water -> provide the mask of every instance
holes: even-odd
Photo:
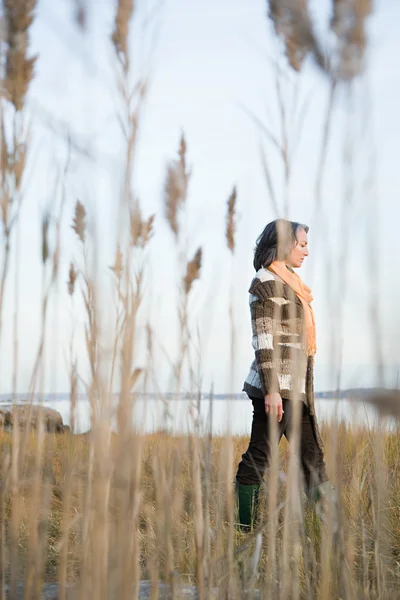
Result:
[[[154,397],[149,397],[136,400],[133,406],[134,426],[142,432],[152,432],[160,430],[167,430],[173,433],[185,433],[199,428],[204,432],[211,428],[214,435],[221,435],[229,433],[236,435],[249,435],[251,427],[252,415],[252,404],[245,394],[238,396],[220,396],[211,402],[207,397],[201,398],[199,412],[197,402],[181,398],[177,400],[172,396],[165,400]],[[346,422],[353,426],[369,426],[378,424],[378,417],[374,408],[361,402],[350,401],[346,399],[315,399],[318,422],[329,421],[333,419]],[[65,424],[70,424],[70,403],[68,394],[45,396],[42,405],[56,409],[61,415]],[[90,429],[90,406],[86,397],[82,396],[77,400],[76,411],[76,433],[82,433]],[[108,410],[105,417],[115,429],[117,402]],[[10,397],[0,396],[0,402],[7,403]]]

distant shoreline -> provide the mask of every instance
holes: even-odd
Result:
[[[224,400],[228,399],[239,400],[247,400],[246,392],[234,393],[212,394],[204,392],[200,394],[196,393],[191,394],[183,392],[180,395],[173,392],[162,393],[138,393],[138,399],[159,400],[159,399],[172,400],[186,400],[190,401],[207,400]],[[361,399],[367,396],[389,391],[387,388],[349,388],[351,389],[320,391],[314,393],[315,399],[320,400],[324,399],[329,400]],[[70,400],[70,393],[56,393],[34,394],[35,400],[41,400],[44,402],[54,402]],[[8,405],[12,404],[12,393],[4,393],[0,395],[0,405]],[[15,395],[16,401],[21,403],[28,402],[26,393],[19,393]],[[87,400],[87,394],[80,393],[77,398],[79,400]],[[119,394],[115,391],[114,395],[117,399]]]

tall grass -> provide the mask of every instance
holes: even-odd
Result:
[[[167,584],[171,598],[180,598],[183,584],[195,584],[199,598],[250,598],[257,589],[265,598],[354,598],[379,599],[400,597],[400,477],[400,438],[397,430],[351,429],[335,422],[323,428],[328,470],[339,491],[337,512],[328,512],[323,521],[301,495],[297,457],[284,443],[273,455],[263,491],[260,521],[252,534],[244,535],[236,530],[233,485],[236,466],[247,445],[247,438],[213,437],[211,422],[204,428],[199,415],[200,391],[191,308],[192,289],[201,284],[202,248],[191,249],[185,223],[190,183],[186,136],[182,134],[176,158],[168,166],[165,177],[163,211],[177,245],[179,349],[171,361],[173,388],[179,394],[186,374],[192,399],[193,433],[183,436],[161,434],[146,435],[132,427],[134,403],[156,370],[152,323],[143,323],[141,309],[145,302],[146,258],[152,240],[155,216],[146,214],[135,193],[134,170],[138,132],[150,82],[144,76],[135,81],[134,60],[129,53],[129,39],[137,5],[131,0],[118,0],[110,43],[113,50],[118,122],[124,142],[118,203],[118,231],[112,270],[114,302],[111,352],[107,352],[107,334],[101,315],[102,300],[96,267],[96,248],[88,228],[89,210],[81,201],[76,202],[72,224],[77,248],[65,277],[72,307],[78,296],[85,314],[84,330],[89,376],[84,380],[76,355],[73,332],[68,350],[71,409],[71,434],[57,436],[45,433],[43,423],[34,430],[18,428],[0,434],[0,566],[1,596],[5,599],[5,584],[10,585],[10,597],[15,599],[18,582],[24,582],[26,598],[39,598],[43,581],[58,581],[60,599],[65,599],[72,584],[77,598],[138,598],[140,580],[149,579],[152,598],[157,598],[160,580]],[[7,35],[2,47],[1,150],[1,180],[2,256],[0,280],[0,342],[11,252],[16,252],[18,269],[18,227],[29,142],[25,102],[36,60],[28,55],[29,31],[36,3],[32,0],[7,0],[3,4]],[[365,21],[371,7],[368,1],[334,0],[329,38],[331,47],[317,36],[305,1],[269,1],[269,13],[295,77],[294,98],[305,59],[310,55],[327,80],[330,92],[315,187],[315,219],[320,217],[323,178],[337,90],[342,86],[351,94],[351,83],[362,71],[366,43]],[[269,145],[263,161],[272,208],[287,215],[290,209],[289,189],[298,131],[293,129],[283,88],[281,68],[276,68],[276,97],[280,118],[278,135],[252,115]],[[43,391],[44,352],[50,293],[60,274],[61,230],[67,200],[65,181],[69,166],[68,161],[58,183],[62,198],[56,219],[42,218],[42,327],[28,398]],[[74,436],[78,385],[82,386],[90,402],[91,432]],[[229,197],[225,232],[228,249],[234,252],[238,195],[235,187]],[[277,151],[283,164],[283,203],[278,196],[270,163],[270,150]],[[15,394],[18,371],[18,305],[14,311],[14,360],[13,389]],[[145,329],[147,338],[147,368],[138,361],[138,329]],[[75,2],[77,24],[84,30],[90,3]],[[231,307],[232,349],[230,360],[234,365],[235,325]],[[117,433],[110,426],[116,417]]]
[[[272,597],[286,587],[289,597],[396,597],[399,580],[400,531],[399,526],[399,432],[381,431],[377,428],[352,430],[345,425],[326,424],[322,432],[326,444],[328,465],[335,461],[340,491],[340,527],[327,541],[325,528],[313,509],[304,504],[304,511],[292,525],[303,529],[302,544],[295,564],[295,555],[289,556],[289,582],[282,579],[286,558],[282,553],[285,541],[284,510],[278,511],[274,536],[263,535],[256,578],[252,583],[252,570],[257,534],[249,535],[233,532],[232,547],[228,548],[233,517],[226,512],[229,505],[226,494],[231,485],[230,477],[247,445],[247,437],[215,437],[210,447],[201,439],[199,445],[203,452],[210,450],[209,495],[199,506],[196,500],[200,493],[195,487],[204,484],[205,468],[194,455],[193,441],[185,436],[150,434],[141,436],[140,482],[136,485],[119,479],[116,464],[119,459],[119,436],[113,433],[108,458],[112,469],[106,527],[93,513],[99,499],[92,498],[88,507],[88,486],[94,486],[93,494],[102,492],[100,473],[91,467],[91,449],[94,433],[82,435],[45,435],[41,465],[36,464],[37,435],[30,435],[20,476],[20,516],[17,550],[14,558],[10,551],[10,513],[12,497],[9,492],[3,496],[3,560],[6,568],[11,560],[16,560],[18,577],[28,582],[30,573],[35,580],[60,581],[60,573],[65,573],[65,579],[89,591],[95,589],[94,577],[103,577],[107,592],[97,591],[109,598],[119,588],[128,597],[139,578],[151,580],[156,590],[158,580],[169,581],[178,598],[180,585],[195,582],[207,597],[217,588],[233,598],[244,597],[246,589],[253,585]],[[287,500],[288,480],[281,475],[289,470],[289,445],[283,442],[277,459],[279,470],[277,493],[282,507]],[[271,532],[271,518],[267,488],[262,498],[261,530]],[[2,478],[6,477],[4,459],[12,444],[12,436],[4,432],[1,437],[2,455]],[[126,452],[133,453],[138,446],[137,436],[131,435]],[[275,582],[271,577],[271,558],[275,554]],[[137,566],[125,555],[126,551],[132,557],[136,545]],[[127,504],[131,518],[125,520],[121,531],[121,518],[126,516]],[[207,547],[199,544],[199,535],[208,541]],[[293,579],[297,582],[297,594],[292,588]],[[99,573],[103,566],[106,558],[106,573]],[[206,521],[209,528],[207,535],[203,527]],[[31,526],[39,520],[39,530]],[[133,495],[140,498],[137,505]]]

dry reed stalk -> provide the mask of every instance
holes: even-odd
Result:
[[[30,564],[28,568],[26,594],[30,594],[33,586],[40,582],[43,556],[38,550],[44,548],[46,533],[42,523],[46,518],[46,511],[43,515],[38,508],[40,504],[39,499],[43,500],[43,507],[48,506],[47,486],[42,487],[45,495],[41,498],[41,469],[43,454],[43,436],[37,441],[36,468],[36,480],[33,493],[31,519],[32,540],[30,548]],[[45,287],[45,269],[47,260],[49,256],[49,250],[47,238],[48,232],[48,223],[42,227],[43,292],[42,297],[42,322],[41,337],[32,376],[30,394],[30,401],[32,402],[37,377],[41,372],[41,388],[43,384],[43,370],[41,366],[44,349],[44,345],[47,317],[47,308],[51,289],[57,279],[59,263],[60,247],[60,222],[62,217],[64,202],[62,201],[60,207],[59,220],[56,226],[56,244],[52,257],[52,261],[48,285]],[[30,415],[23,436],[20,435],[18,417],[13,427],[13,439],[11,480],[12,508],[13,512],[11,542],[14,560],[17,564],[16,547],[19,526],[21,521],[21,503],[16,497],[18,493],[19,475],[23,461],[27,451],[28,440],[31,428]],[[11,594],[15,589],[17,572],[12,566],[11,571]],[[16,381],[16,357],[15,359],[14,383]],[[38,526],[38,533],[35,533]],[[29,413],[31,416],[31,406]]]
[[[122,550],[119,565],[120,597],[128,598],[133,585],[137,591],[140,577],[139,562],[139,554],[137,542],[137,528],[141,502],[140,483],[142,442],[140,436],[132,433],[133,416],[132,411],[132,366],[134,359],[134,345],[138,305],[140,301],[141,289],[139,288],[134,295],[129,286],[125,304],[126,320],[122,338],[121,357],[121,388],[118,407],[118,451],[119,457],[115,467],[115,474],[117,485],[123,485],[122,490],[126,490],[121,499],[119,518],[117,525],[118,543]],[[126,523],[130,523],[131,531],[131,536],[126,537]],[[126,451],[127,446],[131,448],[131,457]]]
[[[110,534],[109,509],[111,478],[113,467],[111,455],[111,429],[105,416],[101,415],[100,419],[93,429],[91,440],[93,446],[94,464],[93,481],[88,483],[93,486],[93,501],[90,511],[91,529],[90,534],[91,542],[90,573],[92,580],[93,596],[102,600],[108,598],[110,548]],[[121,594],[122,598],[127,596]]]
[[[234,187],[231,194],[228,199],[226,226],[226,235],[227,243],[228,247],[233,254],[235,247],[235,237],[236,224],[235,220],[236,212],[236,208],[237,194],[236,187]]]
[[[11,501],[10,538],[10,585],[9,590],[10,596],[15,598],[17,591],[18,569],[18,543],[19,531],[22,515],[21,516],[22,508],[21,496],[19,488],[20,482],[20,469],[21,459],[20,450],[21,442],[20,437],[19,418],[17,414],[13,428],[12,433],[11,467],[9,476],[8,487],[10,491]]]
[[[24,595],[27,600],[31,598],[40,584],[42,575],[40,567],[40,563],[43,559],[37,549],[42,546],[40,539],[43,534],[40,522],[48,516],[42,512],[46,505],[43,501],[43,492],[45,492],[45,486],[42,478],[45,436],[44,433],[44,423],[42,419],[38,424],[38,428],[35,443],[35,460],[34,471],[32,475],[32,491],[30,495],[29,508],[29,527],[30,533],[28,543],[28,550],[27,567],[25,577],[25,588]]]
[[[322,550],[324,558],[323,575],[325,593],[336,593],[343,596],[350,587],[351,578],[346,567],[345,556],[345,533],[341,523],[344,517],[341,510],[341,502],[336,508],[336,516],[331,510],[327,516],[327,533],[325,537]],[[343,152],[344,186],[345,200],[342,204],[341,229],[343,236],[339,258],[339,277],[338,290],[335,295],[330,289],[330,297],[336,297],[345,298],[347,281],[346,268],[351,236],[349,228],[349,213],[354,203],[354,159],[357,145],[353,130],[351,105],[349,102],[348,111],[348,124]],[[339,450],[337,433],[333,440],[333,447],[337,454],[334,459],[328,467],[330,475],[338,486],[338,494],[340,498],[342,476],[338,456]],[[338,303],[335,315],[335,320],[333,324],[332,340],[339,339],[341,344],[343,337],[342,312],[344,303]],[[328,584],[328,578],[332,578],[332,572],[336,573],[341,568],[340,576],[334,578],[336,582],[336,590],[332,591],[332,584]],[[338,547],[334,561],[329,561],[330,545],[334,544]],[[339,347],[337,356],[332,356],[332,364],[341,364],[341,351]],[[338,368],[338,377],[337,388],[340,389],[340,368]],[[335,90],[333,82],[330,90]],[[348,97],[351,101],[351,92]]]
[[[61,538],[58,546],[59,556],[58,569],[59,595],[59,600],[66,600],[67,594],[68,562],[70,547],[69,537],[70,538],[72,498],[74,483],[74,474],[76,477],[76,461],[73,456],[73,441],[70,437],[67,444],[64,468],[65,470],[65,477],[62,488],[62,509]],[[71,433],[74,433],[75,427],[75,409],[71,407]],[[71,403],[75,402],[74,397],[76,393],[74,380],[71,381]]]
[[[119,84],[125,115],[120,121],[126,142],[126,152],[124,186],[120,207],[121,226],[129,217],[130,231],[130,238],[122,250],[118,247],[115,273],[117,277],[117,291],[123,310],[117,316],[116,328],[118,333],[118,319],[121,314],[131,328],[131,338],[128,344],[134,344],[134,336],[136,328],[136,316],[141,300],[141,286],[143,279],[143,264],[135,275],[136,285],[134,301],[129,305],[128,298],[130,291],[129,287],[130,267],[133,250],[140,248],[145,250],[153,233],[155,215],[150,216],[147,221],[143,219],[138,200],[133,201],[131,176],[133,169],[134,153],[139,120],[140,108],[146,96],[147,87],[144,81],[140,80],[132,93],[130,89],[130,68],[128,42],[130,28],[135,6],[133,0],[119,0],[115,20],[114,30],[112,36],[115,51],[123,67]],[[126,266],[125,275],[125,290],[122,291],[121,279],[122,275],[122,257],[125,257]],[[130,392],[132,388],[132,363],[126,371],[127,383]],[[128,362],[133,360],[133,354],[130,350]],[[110,384],[111,390],[114,370],[112,366],[112,374]],[[138,99],[136,105],[133,103],[138,92]],[[115,353],[119,341],[113,348]]]
[[[351,238],[349,223],[349,214],[354,204],[355,197],[354,166],[357,145],[354,133],[351,102],[348,104],[348,122],[343,151],[344,187],[345,200],[342,204],[341,227],[343,238],[339,255],[339,273],[337,297],[345,298],[347,281],[346,268],[350,248]],[[335,559],[330,565],[330,569],[337,574],[337,579],[335,594],[344,595],[349,593],[351,577],[346,566],[345,537],[345,531],[342,525],[343,514],[341,508],[341,501],[334,510],[336,514],[330,509],[327,515],[327,530],[332,539],[323,546],[323,553],[329,553],[329,543],[334,544],[337,548]],[[333,447],[336,453],[335,460],[331,461],[329,473],[337,485],[337,492],[339,499],[341,494],[342,469],[338,456],[339,451],[338,442],[338,431],[333,440]],[[344,302],[338,304],[333,325],[334,331],[332,337],[341,341],[343,337],[343,310]],[[341,364],[341,351],[339,347],[338,357],[333,357],[332,363]],[[337,389],[341,388],[340,373],[340,368],[338,367]],[[347,97],[351,100],[351,90]],[[334,295],[331,291],[330,298]]]
[[[118,350],[121,355],[121,389],[118,407],[118,446],[116,450],[118,459],[114,464],[110,457],[111,431],[109,422],[111,393],[106,394],[99,372],[99,360],[97,346],[100,342],[96,316],[97,310],[94,298],[94,286],[86,272],[84,278],[87,291],[84,295],[89,324],[87,331],[87,349],[92,358],[92,381],[90,385],[92,393],[96,392],[96,418],[92,420],[92,431],[88,487],[92,489],[91,493],[87,492],[87,498],[92,498],[85,506],[85,518],[88,522],[87,536],[82,573],[82,589],[86,589],[89,584],[98,598],[106,597],[108,586],[113,585],[122,598],[128,597],[128,590],[132,589],[132,584],[137,587],[139,579],[138,566],[138,551],[135,535],[126,537],[126,524],[130,523],[134,528],[137,521],[140,507],[139,479],[140,473],[140,441],[136,440],[132,448],[135,461],[126,450],[131,445],[132,411],[131,390],[137,376],[133,377],[132,369],[137,310],[141,300],[141,274],[136,279],[136,290],[133,289],[128,265],[123,273],[121,260],[117,257],[116,271],[119,271],[120,281],[119,300],[122,304],[124,317],[120,332],[121,338],[121,346]],[[118,503],[118,520],[116,524],[116,538],[114,546],[110,547],[109,504],[111,495],[112,475],[117,486],[122,484],[123,492]],[[110,550],[119,547],[118,561],[110,572]],[[120,291],[124,280],[124,290]]]
[[[320,561],[321,561],[319,581],[322,598],[327,599],[335,595],[340,594],[340,569],[344,569],[343,558],[340,549],[340,538],[341,508],[340,504],[341,484],[341,466],[340,462],[339,427],[334,427],[329,440],[329,446],[331,451],[325,460],[327,471],[331,480],[337,485],[337,489],[338,501],[335,506],[331,501],[324,508],[325,513],[322,525],[321,536]]]
[[[18,531],[21,523],[21,503],[18,497],[19,475],[23,461],[26,454],[29,436],[31,430],[30,423],[31,408],[30,407],[28,421],[23,437],[19,431],[18,417],[16,418],[13,429],[13,438],[11,480],[12,509],[11,532],[11,550],[16,568],[11,567],[11,592],[15,589],[17,573],[16,567],[18,563],[17,550]],[[41,556],[38,552],[38,546],[43,547],[42,537],[36,533],[37,521],[41,516],[39,508],[40,484],[40,468],[42,457],[42,446],[38,441],[36,461],[37,466],[36,477],[31,505],[32,509],[30,521],[32,536],[32,541],[29,548],[29,558],[30,562],[28,566],[26,594],[29,594],[36,578],[40,577],[41,563],[40,565]],[[46,322],[46,309],[51,285],[57,276],[58,264],[59,230],[58,228],[56,249],[53,256],[53,266],[51,280],[46,294],[43,287],[42,316],[42,337],[39,347],[32,378],[34,383],[39,372],[44,346],[44,334]],[[14,357],[14,373],[13,377],[15,393],[17,366],[16,357]],[[43,526],[39,530],[44,536]],[[16,328],[13,335],[16,336]]]
[[[118,246],[115,264],[111,269],[115,272],[117,288],[115,334],[113,348],[109,389],[111,394],[114,376],[115,365],[118,352],[120,353],[121,363],[121,391],[118,409],[118,427],[121,432],[126,425],[131,428],[132,419],[131,406],[131,394],[142,369],[133,368],[135,353],[135,342],[138,312],[142,301],[145,266],[144,262],[139,263],[139,251],[143,252],[147,247],[153,233],[154,214],[148,220],[144,220],[137,200],[133,207],[129,208],[130,214],[130,234],[129,243],[123,260],[122,252]],[[131,265],[135,260],[138,265],[133,275],[135,286],[131,281],[132,274]]]
[[[33,21],[33,14],[36,4],[36,0],[6,0],[3,4],[4,11],[3,20],[5,32],[5,67],[3,79],[3,86],[4,96],[0,103],[0,172],[1,176],[0,189],[1,216],[4,238],[4,252],[0,280],[0,338],[1,340],[3,306],[10,259],[12,232],[17,226],[23,198],[21,192],[21,184],[24,176],[29,138],[29,133],[24,123],[24,103],[28,89],[33,77],[34,65],[36,58],[28,58],[29,29]],[[5,109],[8,100],[13,106],[11,120],[11,135],[7,136]],[[17,250],[19,246],[17,234]]]
[[[342,582],[341,587],[344,595],[350,598],[354,595],[353,591],[357,586],[355,575],[355,569],[351,568],[356,564],[357,558],[357,551],[355,531],[351,524],[359,522],[359,516],[360,506],[356,507],[352,497],[349,501],[349,519],[341,512],[341,522],[338,529],[340,544],[342,549],[341,554],[342,572],[340,576]],[[350,492],[349,496],[354,494],[357,484],[362,490],[361,479],[360,481],[359,461],[356,461],[357,464],[352,465],[354,469],[349,486]],[[344,479],[345,473],[343,473],[342,482]],[[344,491],[341,488],[340,492]]]
[[[280,129],[280,134],[275,134],[271,128],[246,107],[242,107],[244,111],[259,129],[262,135],[277,153],[282,162],[283,168],[283,182],[284,186],[283,199],[283,205],[282,209],[280,208],[270,166],[261,143],[260,145],[260,153],[262,165],[271,203],[275,214],[277,218],[283,214],[284,218],[289,218],[290,199],[289,192],[289,187],[292,169],[294,150],[296,142],[295,136],[291,135],[290,126],[290,116],[293,111],[293,107],[285,100],[283,83],[286,79],[284,74],[276,62],[274,65],[274,76],[277,104],[277,109],[279,113],[279,118],[278,122]],[[293,94],[296,101],[296,93]],[[295,91],[298,89],[296,84]]]
[[[277,556],[278,509],[279,475],[278,429],[277,422],[270,418],[269,423],[269,431],[271,452],[270,463],[268,470],[268,483],[263,485],[264,497],[268,502],[268,511],[267,515],[268,521],[267,533],[268,547],[268,567],[266,587],[267,592],[273,598],[277,597],[278,573],[278,563],[279,551]]]
[[[156,539],[157,547],[155,560],[158,566],[159,573],[163,574],[163,578],[168,586],[170,586],[170,593],[172,597],[176,597],[174,550],[172,544],[172,531],[173,527],[172,510],[174,500],[173,496],[176,490],[176,483],[172,480],[175,473],[175,462],[173,458],[171,464],[169,455],[157,455],[153,456],[152,465],[152,469],[154,474],[155,494],[155,521]]]
[[[222,589],[226,593],[226,597],[236,598],[239,590],[238,583],[235,571],[234,552],[234,524],[235,520],[234,491],[234,482],[233,441],[230,435],[224,441],[220,450],[219,473],[219,498],[222,505],[220,507],[222,522],[220,531],[224,533],[222,540],[222,544],[223,555],[225,559],[225,569],[222,575],[218,580],[218,588],[222,585]]]
[[[48,542],[49,526],[49,519],[51,507],[52,493],[52,487],[50,481],[46,478],[43,485],[41,509],[37,524],[38,530],[38,541],[36,557],[37,564],[36,567],[36,577],[35,582],[36,590],[41,588],[43,584],[45,571],[46,547]],[[28,600],[27,595],[25,600]]]
[[[137,323],[137,315],[142,299],[142,290],[144,273],[142,268],[136,275],[136,286],[133,288],[132,282],[128,280],[129,274],[128,269],[125,276],[126,292],[123,299],[124,321],[124,326],[122,331],[120,355],[121,363],[121,380],[120,384],[121,388],[119,398],[117,422],[118,422],[118,431],[123,435],[131,429],[132,425],[132,396],[133,386],[136,382],[139,371],[133,368],[135,356],[135,342]]]
[[[180,335],[180,346],[178,356],[173,368],[175,380],[175,392],[177,396],[181,393],[182,378],[185,359],[188,355],[189,344],[190,342],[189,319],[188,306],[189,300],[188,293],[184,293],[180,303],[178,317],[179,317]]]
[[[117,279],[118,287],[118,291],[120,291],[121,287],[121,277],[124,270],[123,257],[122,252],[119,245],[117,245],[115,260],[114,265],[109,268],[114,272],[114,273]]]
[[[281,566],[281,576],[280,598],[295,597],[298,586],[298,578],[299,564],[295,561],[296,555],[296,547],[299,542],[299,529],[302,525],[302,517],[299,509],[301,489],[298,457],[300,453],[300,438],[301,406],[299,400],[292,399],[292,418],[290,438],[290,450],[287,479],[283,526]]]
[[[83,299],[88,322],[85,326],[85,336],[86,350],[88,354],[91,378],[88,387],[88,395],[90,404],[91,416],[91,423],[95,424],[99,417],[101,398],[101,393],[102,381],[99,373],[100,351],[100,342],[99,338],[100,334],[99,328],[96,286],[88,272],[87,262],[85,257],[85,271],[82,275],[83,282],[82,291]]]
[[[71,334],[70,351],[70,359],[69,382],[69,386],[71,402],[69,424],[72,434],[76,433],[76,405],[78,397],[78,368],[76,356],[73,355],[73,334]]]
[[[278,219],[280,212],[277,199],[275,190],[272,179],[272,175],[271,170],[269,166],[268,160],[266,158],[264,149],[260,141],[260,152],[261,162],[265,179],[267,186],[270,201],[272,206],[274,217]]]
[[[202,259],[202,250],[200,247],[196,252],[192,260],[187,261],[185,267],[185,274],[182,278],[181,296],[179,302],[178,314],[179,322],[180,347],[177,359],[174,366],[175,386],[176,394],[180,394],[184,362],[186,358],[189,360],[189,347],[191,340],[191,334],[189,326],[189,300],[194,281],[200,278],[200,274]]]
[[[180,344],[177,359],[174,365],[175,393],[180,394],[185,359],[188,361],[189,371],[193,383],[193,372],[190,359],[190,344],[192,340],[189,324],[189,297],[194,281],[200,277],[202,254],[202,248],[198,249],[192,260],[187,260],[187,241],[185,239],[186,250],[181,252],[179,259],[183,257],[185,273],[182,277],[182,286],[180,290],[180,296],[178,312]],[[184,207],[187,199],[190,175],[187,165],[187,148],[185,138],[182,133],[178,154],[179,158],[168,165],[164,194],[165,215],[174,234],[176,241],[180,241],[180,229],[178,217],[179,210]]]
[[[7,496],[6,485],[4,485],[0,491],[0,534],[1,538],[0,543],[0,596],[1,600],[6,600],[6,592],[5,588],[6,576],[6,563],[7,559],[6,544],[6,508]],[[10,452],[3,452],[1,454],[1,467],[3,475],[5,477],[6,484],[10,469],[10,458],[11,460]]]
[[[199,442],[197,436],[190,437],[190,446],[191,450],[190,457],[194,494],[194,510],[195,532],[196,556],[196,578],[199,600],[205,600],[204,553],[204,521],[203,502],[202,485],[200,469],[200,453]]]
[[[345,545],[346,551],[345,563],[348,565],[356,565],[359,559],[359,550],[363,548],[364,542],[362,534],[363,530],[363,503],[359,501],[362,498],[365,485],[365,481],[363,478],[362,467],[362,463],[364,459],[364,452],[362,449],[351,461],[350,467],[351,469],[351,475],[348,494],[347,498],[349,506],[349,519],[347,524],[343,519],[343,526],[347,528],[347,533]],[[355,569],[348,569],[349,577],[349,587],[354,591],[357,587],[357,582]],[[349,597],[353,594],[348,593]]]
[[[33,396],[35,392],[38,378],[43,367],[43,359],[44,355],[49,302],[52,290],[57,282],[59,267],[61,240],[61,222],[62,222],[66,198],[64,193],[62,193],[57,219],[55,219],[55,246],[51,255],[48,241],[49,227],[49,216],[45,215],[43,219],[42,228],[42,261],[43,265],[42,280],[41,333],[29,387],[29,401],[33,402]],[[46,264],[50,254],[52,258],[49,275],[46,274]],[[68,160],[63,174],[64,178],[62,185],[65,186],[65,180],[68,170],[69,160]],[[25,446],[29,430],[29,425],[25,432]],[[31,420],[29,415],[28,421]]]
[[[100,598],[115,594],[122,599],[137,595],[140,577],[139,544],[137,531],[141,502],[140,482],[142,438],[132,432],[133,403],[132,392],[141,370],[135,366],[135,344],[137,325],[137,315],[141,302],[145,266],[136,260],[147,246],[152,234],[154,216],[143,221],[138,202],[133,202],[132,175],[140,108],[146,93],[146,84],[141,80],[134,90],[130,89],[131,69],[128,44],[131,17],[135,14],[133,1],[119,0],[117,7],[112,40],[120,68],[117,74],[123,114],[118,116],[126,145],[124,172],[124,182],[119,210],[120,227],[115,262],[112,268],[115,276],[116,300],[115,334],[111,362],[105,386],[101,374],[101,334],[98,321],[98,309],[94,284],[87,268],[84,275],[84,300],[89,323],[86,336],[92,371],[89,394],[96,392],[99,409],[98,417],[92,424],[92,432],[88,487],[84,518],[89,524],[86,532],[89,538],[84,549],[84,562],[81,575],[82,589],[90,587],[91,593]],[[119,381],[120,390],[117,409],[118,435],[111,455],[111,431],[109,419],[112,414],[112,394],[117,364],[120,368]],[[112,529],[109,522],[111,505],[116,512]]]
[[[390,578],[390,568],[388,568],[388,558],[390,554],[389,542],[390,528],[388,527],[387,512],[388,503],[387,500],[387,492],[389,480],[386,464],[384,457],[384,438],[383,431],[378,429],[372,439],[372,446],[374,465],[374,481],[371,495],[373,523],[374,552],[374,556],[376,575],[376,596],[383,596],[388,587],[388,578]]]
[[[215,459],[216,465],[213,466],[216,471],[216,476],[212,480],[214,487],[214,498],[213,505],[214,521],[213,525],[214,539],[214,553],[217,559],[212,562],[212,578],[218,590],[224,575],[225,540],[226,528],[226,505],[225,500],[224,469],[225,465],[222,453],[221,448]]]
[[[132,588],[135,595],[139,596],[139,585],[141,577],[139,534],[139,519],[142,502],[142,495],[140,490],[141,486],[142,464],[143,438],[138,434],[134,439],[133,449],[136,460],[133,465],[132,482],[133,500],[131,500],[130,513],[130,521],[132,525],[132,531],[136,534],[131,536],[131,548],[130,573],[132,584],[130,590],[127,586],[127,592],[126,597],[129,598]],[[130,470],[132,469],[132,465],[130,465]]]
[[[155,553],[149,559],[147,563],[148,569],[149,569],[151,586],[150,593],[150,600],[158,600],[159,596],[159,584],[157,564],[157,559]]]
[[[60,600],[65,600],[66,596],[66,588],[68,573],[69,538],[70,532],[70,514],[72,499],[72,491],[74,464],[72,457],[73,452],[72,441],[68,445],[66,461],[66,469],[65,485],[63,491],[63,515],[61,529],[61,540],[59,548],[60,555],[58,569],[58,577],[60,588]],[[70,431],[73,436],[76,432],[76,409],[78,390],[78,374],[77,359],[74,353],[74,328],[72,328],[69,346],[69,376],[70,398]],[[77,273],[72,262],[69,271],[69,278],[67,284],[72,306]]]
[[[322,132],[321,148],[319,154],[316,178],[315,177],[314,200],[314,208],[311,227],[317,233],[321,215],[322,207],[322,200],[323,182],[324,178],[330,138],[333,119],[333,114],[337,89],[337,81],[336,77],[332,77],[329,86],[329,91],[328,102],[323,125]]]
[[[283,214],[287,219],[289,215],[289,184],[291,171],[290,150],[289,143],[288,122],[287,113],[283,96],[281,77],[280,73],[276,69],[275,83],[277,94],[278,106],[280,115],[281,135],[281,140],[280,144],[281,148],[281,153],[284,169],[284,179],[285,185],[283,209]]]
[[[93,481],[94,465],[94,445],[90,438],[89,445],[89,453],[87,471],[84,483],[81,488],[82,492],[81,523],[82,523],[81,532],[82,544],[80,574],[78,592],[79,590],[79,600],[85,600],[88,594],[91,594],[93,589],[93,578],[96,578],[97,573],[93,569],[91,563],[91,538],[92,530],[91,526],[92,514]]]
[[[211,487],[212,483],[212,456],[213,434],[213,408],[214,394],[212,388],[209,396],[210,404],[208,424],[208,430],[204,442],[204,578],[205,582],[204,589],[204,593],[206,597],[210,596],[213,585],[213,574],[211,568],[211,562],[212,558],[211,549],[211,537],[212,535],[210,513],[212,505]]]
[[[114,265],[110,268],[115,274],[116,292],[117,298],[115,302],[115,308],[116,312],[115,319],[115,326],[113,348],[111,363],[111,367],[109,385],[109,395],[111,398],[113,391],[115,370],[119,347],[122,331],[124,326],[123,295],[122,287],[123,285],[123,280],[122,276],[124,272],[123,256],[119,244],[117,247]]]

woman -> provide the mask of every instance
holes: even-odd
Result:
[[[253,263],[256,273],[249,290],[249,299],[251,315],[255,356],[243,388],[253,402],[253,417],[251,437],[249,446],[238,467],[236,485],[240,525],[245,528],[251,528],[257,515],[258,497],[263,477],[270,459],[270,419],[276,420],[279,441],[284,434],[290,441],[294,402],[302,401],[300,421],[300,453],[305,486],[309,497],[315,499],[333,493],[334,487],[329,481],[326,472],[322,444],[314,409],[313,386],[313,360],[316,350],[316,336],[314,316],[311,306],[312,297],[310,290],[293,270],[301,267],[308,254],[307,225],[280,219],[268,224],[257,241]]]

